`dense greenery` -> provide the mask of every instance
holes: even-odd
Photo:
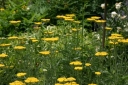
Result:
[[[127,17],[128,13],[128,8],[124,2],[120,3],[119,0],[113,1],[107,0],[109,4],[107,6],[107,17],[104,21],[100,14],[104,12],[104,9],[102,9],[101,5],[105,1],[97,0],[90,1],[88,0],[28,0],[1,0],[0,17],[0,79],[0,85],[128,85],[128,55],[127,57],[128,50],[128,21]],[[103,29],[105,29],[105,36],[103,37]],[[105,43],[102,39],[105,38]],[[106,22],[106,27],[104,27],[105,25]],[[105,46],[102,45],[105,44]]]

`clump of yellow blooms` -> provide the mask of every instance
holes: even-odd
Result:
[[[11,40],[12,39],[18,39],[18,37],[16,36],[12,36],[7,38]]]
[[[84,68],[81,66],[77,66],[73,69],[76,70],[82,70]]]
[[[60,39],[57,37],[55,38],[42,38],[42,40],[51,42],[52,40],[52,42],[57,41]]]
[[[5,67],[5,65],[4,64],[0,64],[0,67]]]
[[[82,62],[80,61],[74,61],[70,62],[70,65],[82,65]]]
[[[99,52],[95,53],[95,56],[104,56],[108,55],[108,53],[103,51],[101,52]]]
[[[114,34],[110,34],[112,35],[108,37],[108,39],[113,40],[114,40],[117,39],[115,40],[119,39],[123,39],[122,35],[121,34],[113,33]]]
[[[11,46],[11,44],[0,44],[1,47],[6,47]]]
[[[3,54],[0,54],[0,58],[4,58],[8,56],[8,55],[5,54],[5,53],[1,53]]]
[[[37,39],[33,39],[32,42],[35,43],[33,42],[38,42],[38,40]]]
[[[51,20],[49,19],[41,19],[41,21],[45,22],[49,22]]]
[[[41,22],[34,22],[35,25],[41,25],[43,23]]]
[[[0,11],[4,11],[5,9],[4,8],[0,8]]]
[[[22,46],[15,46],[14,48],[15,50],[19,50],[26,49],[26,47]]]
[[[26,73],[22,72],[16,74],[17,77],[21,77],[26,75]]]
[[[86,65],[87,67],[92,65],[89,63],[85,63],[85,67]]]
[[[95,20],[96,23],[105,23],[107,21],[105,20]]]
[[[96,85],[98,84],[90,83],[92,84],[87,84],[90,85]]]
[[[81,50],[83,48],[79,47],[75,47],[77,48],[74,48],[74,50]]]
[[[36,78],[34,77],[33,77],[29,77],[25,80],[23,80],[27,83],[36,83],[40,81]]]
[[[18,20],[16,21],[14,20],[8,22],[11,22],[9,23],[15,25],[20,23],[22,21]]]
[[[100,74],[101,76],[101,72],[95,72],[95,74],[99,76]]]
[[[61,77],[56,80],[60,83],[55,83],[55,85],[78,85],[80,85],[75,82],[77,80],[73,77],[67,77],[69,78],[63,77]],[[64,84],[62,84],[62,83],[63,83]]]
[[[49,55],[50,53],[50,51],[43,51],[38,53],[41,53],[39,54],[45,55]]]
[[[15,80],[17,81],[15,81],[11,83],[8,84],[10,85],[27,85],[21,81]]]

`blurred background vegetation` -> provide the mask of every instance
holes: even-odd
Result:
[[[83,14],[85,18],[89,17],[93,15],[97,15],[101,16],[101,12],[102,13],[105,11],[101,9],[100,5],[105,2],[103,1],[105,0],[92,0],[94,1],[86,0],[0,0],[0,8],[2,8],[6,9],[5,11],[1,11],[0,16],[0,35],[4,36],[9,33],[13,31],[11,30],[15,30],[19,32],[24,31],[30,30],[33,26],[33,22],[38,21],[40,21],[41,18],[49,18],[51,19],[49,23],[50,24],[56,25],[56,16],[59,15],[63,15],[72,13],[76,14],[78,20],[82,20],[82,18]],[[21,20],[21,24],[19,25],[18,30],[13,28],[15,27],[11,25],[9,23],[10,19],[11,20]],[[108,4],[108,7],[109,11],[110,11],[115,8],[113,7],[115,3],[123,0],[107,0]],[[85,8],[84,6],[85,3]]]

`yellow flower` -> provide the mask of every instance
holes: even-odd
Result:
[[[35,43],[33,42],[38,42],[38,40],[37,39],[33,39],[32,42]]]
[[[66,77],[61,77],[56,80],[59,82],[64,82],[66,79],[67,81]]]
[[[55,85],[65,85],[60,83],[59,83],[55,83]]]
[[[16,77],[17,75],[17,77],[21,77],[26,75],[26,73],[24,73],[20,72],[22,73],[17,73]]]
[[[51,20],[49,19],[40,19],[44,22],[49,22]]]
[[[107,21],[105,20],[95,20],[96,23],[105,23]]]
[[[42,38],[42,40],[47,41],[54,41],[52,42],[57,41],[60,39],[57,37],[55,38]]]
[[[0,11],[4,11],[5,9],[4,8],[0,8]]]
[[[78,67],[78,66],[73,69],[75,70],[82,70],[84,68],[82,67]]]
[[[4,58],[8,56],[9,55],[7,55],[3,53],[1,55],[0,53],[0,58]]]
[[[62,19],[66,16],[63,15],[57,15],[56,18]]]
[[[7,47],[11,45],[12,44],[0,44],[1,47]]]
[[[77,48],[74,48],[74,50],[81,50],[83,48],[79,47],[75,47]]]
[[[90,83],[92,84],[87,84],[90,85],[96,85],[98,84]]]
[[[96,75],[101,75],[101,72],[95,72]]]
[[[43,23],[41,22],[34,22],[35,25],[41,25]]]
[[[66,79],[68,80],[66,81],[71,81],[69,82],[74,81],[77,80],[73,77],[70,77]]]
[[[91,66],[91,64],[89,63],[85,63],[85,66]]]
[[[4,67],[5,65],[4,64],[0,64],[0,67]]]
[[[29,77],[25,80],[23,80],[27,83],[35,83],[40,81],[37,79],[38,78],[33,77]]]
[[[19,50],[26,49],[26,47],[22,46],[15,46],[14,49]]]
[[[128,39],[119,39],[118,42],[126,44],[128,43]]]
[[[10,23],[16,25],[14,24],[18,24],[22,21],[18,20],[17,21],[11,20],[13,21],[9,21]]]
[[[8,37],[8,39],[18,39],[18,37],[16,36],[11,36],[13,37]]]
[[[43,51],[38,53],[41,53],[39,54],[45,55],[49,55],[50,53],[50,51]]]
[[[98,52],[94,55],[97,56],[105,56],[109,54],[106,52]]]
[[[97,16],[93,16],[90,18],[95,19],[100,19],[102,17]]]
[[[113,29],[109,27],[105,27],[106,30],[111,30]]]
[[[8,84],[10,85],[27,85],[21,81],[15,80],[17,81],[15,81],[11,83]]]
[[[74,62],[70,62],[70,65],[82,65],[81,61],[72,61]]]
[[[95,19],[91,18],[87,18],[87,21],[95,21]]]

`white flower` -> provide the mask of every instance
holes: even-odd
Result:
[[[118,11],[121,7],[121,3],[123,2],[120,2],[115,4],[115,7]]]
[[[124,19],[128,16],[125,15],[120,17],[122,19]]]
[[[112,13],[111,11],[111,17],[114,18],[118,15],[117,14],[114,10]]]
[[[105,3],[101,4],[101,8],[104,9],[105,9],[105,4],[103,4]]]

